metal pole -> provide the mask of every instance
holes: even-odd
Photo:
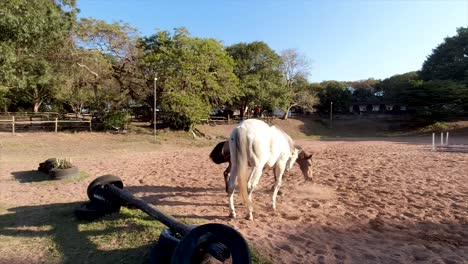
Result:
[[[156,133],[157,129],[156,122],[156,114],[157,110],[156,101],[157,97],[156,99],[157,93],[156,95],[157,81],[157,77],[155,77],[154,80],[154,110],[153,129],[154,141],[156,144]]]
[[[15,134],[15,116],[12,116],[12,133]]]
[[[57,133],[58,129],[58,119],[56,116],[55,121],[55,133]]]
[[[436,150],[435,141],[435,133],[433,133],[432,136],[432,150],[435,151]]]
[[[449,132],[446,132],[446,140],[445,144],[448,145],[449,145],[448,141],[449,137]]]

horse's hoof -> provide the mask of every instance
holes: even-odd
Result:
[[[229,217],[233,219],[236,218],[236,213],[232,212],[229,214]]]
[[[251,214],[247,214],[245,218],[246,220],[253,221],[253,215]]]

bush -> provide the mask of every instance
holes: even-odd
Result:
[[[131,119],[130,114],[125,111],[111,111],[106,113],[101,117],[101,121],[105,130],[115,130],[115,129],[119,130],[126,129],[128,124],[130,123]]]
[[[451,124],[443,122],[436,122],[436,123],[426,126],[420,129],[420,131],[424,133],[435,132],[444,132],[448,130],[453,129],[455,126]]]

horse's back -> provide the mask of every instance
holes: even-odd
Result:
[[[290,155],[290,147],[289,136],[284,137],[284,132],[274,126],[272,127],[260,120],[254,119],[248,119],[240,123],[235,128],[231,136],[232,140],[236,135],[239,137],[244,137],[248,150],[246,156],[248,159],[252,166],[259,165],[251,163],[267,164],[271,168],[282,155]]]

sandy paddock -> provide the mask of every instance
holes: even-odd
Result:
[[[0,204],[7,208],[28,205],[37,205],[86,200],[86,186],[96,175],[115,174],[122,178],[129,191],[178,217],[224,223],[234,226],[262,253],[278,263],[468,263],[468,154],[431,152],[424,145],[411,143],[412,139],[386,141],[374,140],[335,140],[331,141],[303,140],[297,141],[314,154],[313,182],[304,182],[297,165],[285,176],[282,188],[283,195],[278,197],[278,214],[271,211],[271,189],[273,177],[270,171],[263,175],[259,187],[254,193],[254,222],[242,219],[247,210],[241,204],[240,197],[236,196],[238,218],[234,220],[228,219],[227,197],[222,176],[225,167],[211,162],[207,156],[217,141],[208,142],[204,147],[186,145],[182,147],[160,147],[156,150],[149,144],[140,142],[137,148],[129,142],[127,148],[115,149],[107,144],[99,146],[100,136],[94,134],[93,148],[104,150],[102,154],[89,154],[81,139],[88,136],[62,135],[48,141],[51,135],[45,133],[40,135],[4,136],[0,159]],[[60,153],[71,157],[80,168],[89,172],[93,176],[81,182],[65,184],[59,188],[54,185],[42,185],[23,183],[14,178],[12,173],[35,169],[38,163],[53,155],[49,144],[63,144]],[[39,139],[43,148],[32,153],[25,153],[17,144],[37,144]]]

